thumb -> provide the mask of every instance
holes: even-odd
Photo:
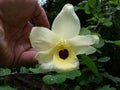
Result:
[[[20,65],[30,65],[28,66],[33,65],[37,64],[37,59],[36,61],[35,56],[37,52],[34,50],[27,50],[29,51],[25,51],[24,54],[23,52],[19,59],[17,63]]]

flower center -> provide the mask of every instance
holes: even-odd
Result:
[[[60,50],[59,53],[59,57],[65,60],[68,56],[69,54],[68,50],[66,49],[62,49],[64,50]]]

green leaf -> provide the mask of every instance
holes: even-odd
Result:
[[[30,71],[35,74],[41,73],[40,72],[39,68],[29,68],[29,72]]]
[[[103,82],[103,76],[99,74],[95,76],[94,80],[92,80],[94,83],[99,84]]]
[[[76,11],[80,9],[78,6],[74,6],[74,10]]]
[[[24,74],[29,72],[29,70],[25,67],[21,67],[20,69],[20,73]]]
[[[88,4],[91,8],[95,8],[98,4],[98,0],[88,0]]]
[[[56,84],[54,83],[60,84],[64,82],[66,82],[64,81],[68,78],[74,80],[76,76],[77,77],[81,75],[81,72],[78,70],[74,70],[74,71],[63,73],[58,74],[54,75],[46,75],[43,77],[43,81],[47,84],[51,85],[52,84]]]
[[[0,86],[0,90],[18,90],[9,86]]]
[[[117,41],[113,41],[114,44],[118,46],[120,46],[120,40],[115,40]]]
[[[102,81],[103,83],[103,78],[100,74],[94,75],[89,75],[88,73],[88,75],[84,73],[79,77],[78,76],[77,81],[80,85],[81,86],[87,86],[91,84],[89,83],[93,83],[100,84]]]
[[[86,75],[82,74],[81,76],[77,78],[77,82],[81,85],[79,86],[85,86],[89,84],[90,83],[88,79],[90,78]],[[91,77],[91,76],[90,75],[90,77]]]
[[[96,48],[96,52],[100,54],[102,54],[102,50],[101,52],[100,50]]]
[[[65,73],[67,77],[68,78],[72,80],[74,80],[76,77],[81,76],[81,72],[78,70],[73,70],[73,71]]]
[[[86,14],[91,14],[90,7],[89,8],[88,4],[86,4],[84,10]]]
[[[81,55],[81,57],[84,62],[93,73],[98,74],[98,70],[95,64],[91,59],[91,58],[84,54],[85,55]]]
[[[51,85],[57,83],[58,84],[63,83],[66,79],[66,75],[64,74],[58,74],[54,75],[46,75],[43,77],[43,81],[47,84]]]
[[[54,80],[55,78],[55,83],[59,84],[64,82],[66,79],[66,75],[62,74],[57,74],[56,76],[55,74]]]
[[[104,77],[109,79],[110,80],[111,80],[116,83],[120,83],[120,78],[118,77],[113,76],[107,73],[102,73],[102,77],[103,75]]]
[[[99,38],[100,40],[98,44],[94,44],[93,46],[97,48],[100,48],[104,46],[105,44],[104,38],[103,40],[100,36]]]
[[[110,60],[110,57],[102,57],[98,59],[98,62],[106,62]]]
[[[47,84],[51,85],[55,83],[55,79],[53,75],[46,75],[43,77],[43,81]]]
[[[78,6],[80,8],[78,9],[85,10],[86,9],[85,6],[87,5],[88,7],[87,3],[89,2],[85,1],[81,1],[83,2],[80,2]]]
[[[103,18],[102,21],[103,25],[107,26],[108,27],[112,25],[112,23],[109,19]]]
[[[78,86],[75,86],[74,90],[81,90],[80,86],[76,85]]]
[[[91,31],[86,28],[82,28],[80,32],[80,35],[90,35],[91,33]]]
[[[0,82],[3,81],[4,81],[4,77],[0,77]]]
[[[11,74],[11,70],[7,68],[0,68],[0,76],[3,76]]]
[[[112,87],[109,86],[111,85],[106,85],[101,88],[97,89],[98,90],[116,90],[116,88]]]

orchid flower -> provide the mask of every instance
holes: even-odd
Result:
[[[99,39],[97,35],[79,35],[80,29],[80,22],[76,14],[75,13],[73,6],[70,4],[66,4],[61,11],[57,16],[53,22],[51,30],[47,29],[49,28],[41,27],[33,27],[31,32],[30,35],[30,39],[32,47],[38,51],[38,52],[35,57],[40,65],[40,67],[39,67],[42,72],[54,71],[59,72],[68,72],[77,69],[79,69],[79,62],[77,56],[77,55],[82,54],[86,54],[86,55],[94,53],[96,51],[95,47],[90,46],[99,42]]]

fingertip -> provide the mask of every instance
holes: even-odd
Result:
[[[17,63],[19,64],[17,65],[22,65],[29,66],[37,64],[38,62],[35,58],[35,56],[37,52],[33,50],[29,50],[31,51],[27,51],[23,53],[22,54],[20,57],[20,58]]]
[[[45,11],[42,6],[38,3],[37,4],[36,9],[34,13],[33,14],[33,19],[38,26],[42,26],[45,27],[50,28],[49,20],[48,19]]]

